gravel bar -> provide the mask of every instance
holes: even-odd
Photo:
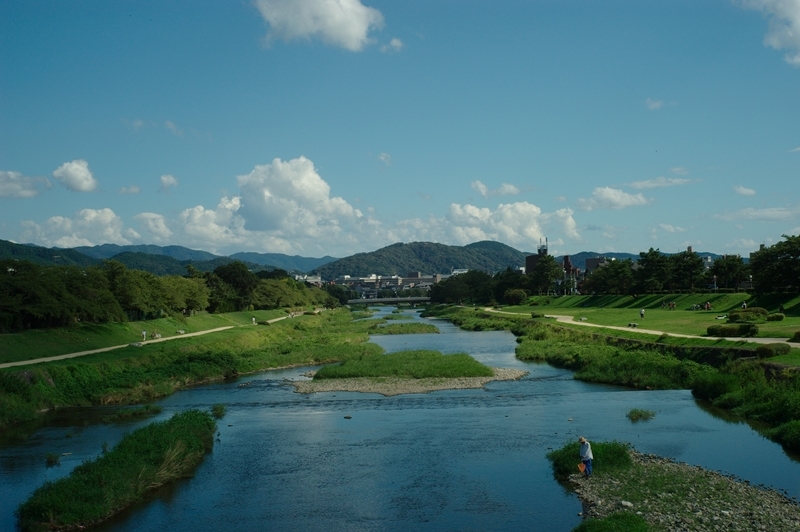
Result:
[[[585,518],[601,518],[620,511],[629,511],[640,515],[656,530],[705,532],[732,531],[800,532],[800,506],[797,501],[764,486],[754,486],[740,479],[660,457],[631,451],[633,466],[630,470],[607,473],[587,479],[578,474],[570,476],[569,481],[583,504]]]
[[[340,391],[376,393],[386,396],[392,396],[402,394],[414,394],[447,389],[467,389],[482,388],[487,382],[502,380],[517,380],[527,375],[528,371],[500,368],[492,368],[495,376],[487,377],[436,378],[425,378],[419,379],[395,377],[350,378],[301,381],[292,381],[295,391],[301,393],[310,393]],[[314,376],[310,372],[307,376]]]

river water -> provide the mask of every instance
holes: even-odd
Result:
[[[592,440],[618,440],[632,443],[638,450],[721,471],[800,497],[800,464],[743,423],[723,419],[700,407],[688,391],[639,391],[575,381],[569,371],[515,359],[515,338],[508,332],[465,332],[444,321],[435,321],[442,334],[372,337],[389,352],[421,348],[466,353],[491,366],[527,369],[531,374],[520,381],[489,383],[485,389],[447,391],[391,397],[369,394],[334,392],[304,396],[296,393],[285,381],[299,379],[308,368],[275,371],[181,391],[159,402],[164,409],[158,420],[188,408],[208,409],[215,403],[226,403],[228,412],[219,423],[218,441],[192,477],[158,491],[149,501],[118,516],[97,530],[130,531],[272,530],[419,531],[522,530],[569,531],[581,521],[579,500],[554,480],[545,453],[583,435]],[[100,454],[104,441],[111,447],[126,433],[151,420],[115,426],[98,422],[114,408],[67,409],[23,444],[0,446],[0,531],[15,530],[14,509],[44,482],[65,476],[79,463]],[[655,419],[632,424],[625,415],[633,407],[656,411]],[[66,453],[58,467],[45,467],[46,453]]]

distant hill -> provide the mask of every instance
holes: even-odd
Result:
[[[70,249],[53,249],[27,244],[18,244],[0,239],[0,258],[8,258],[22,260],[26,260],[34,263],[46,265],[52,264],[67,265],[79,265],[84,266],[99,263],[99,260]]]
[[[111,257],[111,260],[119,261],[128,268],[146,271],[158,275],[185,275],[190,264],[199,271],[212,271],[218,267],[234,261],[234,259],[227,257],[215,257],[211,260],[196,261],[192,260],[178,260],[169,256],[132,252],[124,252]],[[254,272],[270,268],[257,264],[245,262],[249,269]]]
[[[104,244],[95,246],[84,246],[73,248],[77,251],[91,257],[104,260],[125,252],[140,253],[154,255],[161,255],[173,258],[182,261],[203,261],[212,260],[220,256],[204,251],[194,250],[180,246],[137,245],[128,245],[122,246],[114,244]]]
[[[475,269],[490,272],[496,272],[507,268],[524,266],[525,254],[504,244],[493,242],[479,242],[461,247],[428,242],[399,243],[368,253],[361,253],[345,258],[339,259],[319,267],[312,271],[327,280],[343,275],[362,277],[372,274],[405,276],[412,272],[421,272],[425,274],[449,273],[454,269]]]
[[[230,258],[243,261],[282,269],[290,272],[295,271],[304,272],[308,272],[336,260],[336,258],[328,256],[320,258],[309,258],[296,255],[290,256],[283,254],[271,253],[241,252],[230,255]]]

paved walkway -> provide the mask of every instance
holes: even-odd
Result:
[[[79,357],[87,355],[111,351],[129,346],[134,343],[144,345],[184,338],[203,335],[230,329],[236,326],[225,326],[213,329],[183,334],[164,338],[160,338],[142,341],[96,349],[42,358],[5,363],[0,364],[0,369],[11,367],[28,365],[61,360]],[[265,323],[273,323],[287,318],[290,316],[284,316],[265,321]]]
[[[593,323],[586,321],[575,321],[574,316],[547,314],[545,318],[553,318],[560,322],[592,327],[642,333],[660,336],[664,334],[675,337],[701,339],[709,341],[722,339],[734,342],[741,341],[760,344],[781,343],[787,342],[787,338],[760,338],[738,337],[727,337],[723,338],[691,335],[649,329],[604,325]],[[524,314],[500,311],[494,309],[486,308],[487,311],[516,316],[525,316]]]

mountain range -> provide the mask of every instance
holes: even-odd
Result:
[[[273,253],[240,252],[226,257],[178,246],[137,245],[125,246],[110,244],[77,247],[71,249],[49,248],[0,240],[0,259],[8,258],[31,261],[41,264],[84,265],[98,264],[107,259],[115,259],[130,268],[148,271],[157,275],[184,275],[189,264],[199,270],[209,271],[235,260],[243,261],[252,271],[282,269],[292,273],[309,273],[319,275],[326,281],[345,275],[364,277],[372,274],[406,276],[410,273],[419,272],[425,274],[449,274],[455,269],[475,269],[491,273],[524,266],[526,256],[534,253],[520,251],[499,242],[483,241],[463,246],[452,246],[429,242],[397,243],[372,252],[360,253],[340,259],[329,256],[314,258]],[[638,254],[611,252],[607,253],[581,252],[569,256],[574,266],[583,269],[587,258],[602,256],[619,260],[640,258]],[[699,256],[717,258],[714,253],[700,252]],[[556,260],[561,262],[564,256],[557,256]]]

